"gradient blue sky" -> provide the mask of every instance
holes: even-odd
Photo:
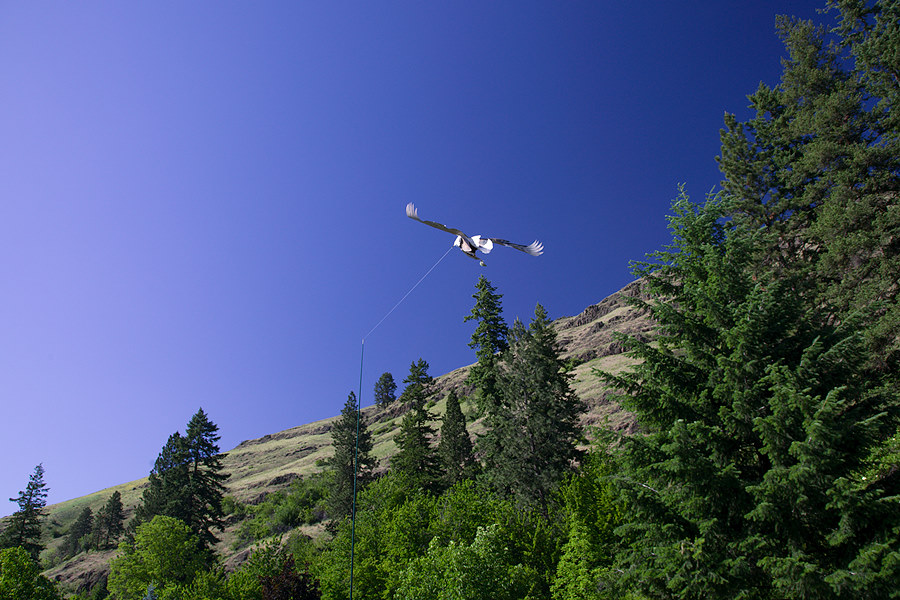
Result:
[[[697,200],[720,182],[715,158],[724,111],[748,117],[746,96],[761,82],[778,83],[783,48],[773,29],[777,12],[815,19],[822,2],[312,2],[0,3],[0,454],[0,499],[15,496],[40,461],[54,503],[147,475],[164,441],[201,406],[220,427],[222,447],[337,414],[359,379],[361,339],[441,256],[453,238],[405,218],[405,203],[416,202],[421,216],[469,231],[523,242],[544,241],[546,253],[537,259],[502,247],[490,255],[484,269],[458,252],[451,253],[366,341],[362,404],[372,404],[371,387],[384,370],[403,380],[412,361],[422,356],[436,376],[475,360],[467,344],[474,324],[464,322],[478,275],[485,274],[504,296],[505,317],[529,319],[540,301],[554,318],[577,313],[633,280],[627,264],[666,242],[666,211],[680,181]],[[2,502],[0,515],[15,511],[15,504]]]

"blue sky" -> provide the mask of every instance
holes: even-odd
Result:
[[[746,96],[762,82],[777,84],[783,48],[773,29],[778,12],[814,19],[824,2],[546,2],[1,3],[0,9],[0,392],[2,399],[0,494],[15,496],[40,461],[54,503],[147,475],[162,445],[201,406],[220,427],[222,447],[337,414],[359,380],[361,339],[443,254],[453,238],[405,218],[405,203],[415,201],[421,216],[475,233],[526,243],[541,239],[546,253],[537,259],[502,247],[486,258],[486,269],[454,250],[366,340],[362,404],[371,404],[374,381],[387,370],[400,382],[420,356],[436,376],[475,360],[467,344],[474,324],[464,322],[478,275],[485,274],[503,295],[505,318],[529,320],[538,301],[556,318],[577,313],[632,281],[627,264],[667,242],[666,213],[680,181],[697,200],[721,180],[715,162],[724,111],[748,117]]]

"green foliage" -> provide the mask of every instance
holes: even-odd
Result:
[[[270,542],[255,549],[248,560],[237,570],[229,576],[226,582],[226,592],[225,597],[229,600],[262,600],[263,596],[261,580],[278,573],[283,565],[286,555],[276,542]]]
[[[479,528],[495,524],[506,508],[506,504],[474,480],[462,480],[449,488],[437,499],[433,515],[429,522],[428,533],[442,545],[446,545],[451,542],[470,543]]]
[[[389,405],[396,401],[396,394],[397,386],[391,373],[385,371],[376,382],[374,390],[374,401],[377,406],[382,407]]]
[[[610,587],[606,581],[612,574],[612,564],[619,545],[619,539],[614,530],[622,523],[622,508],[618,502],[618,496],[612,480],[616,471],[614,459],[607,451],[597,448],[587,458],[578,472],[569,477],[560,489],[560,501],[568,532],[568,538],[562,549],[552,586],[553,598],[583,600],[604,598]]]
[[[450,390],[446,400],[446,408],[442,422],[440,439],[437,450],[444,476],[444,485],[449,486],[475,475],[477,464],[474,456],[473,447],[466,425],[466,420],[461,410],[459,400],[455,390]]]
[[[694,207],[682,190],[670,221],[674,243],[635,269],[646,281],[654,302],[649,305],[661,333],[655,344],[628,339],[633,356],[641,360],[631,373],[604,378],[627,393],[622,402],[635,413],[646,434],[623,439],[618,480],[626,503],[625,523],[619,530],[630,545],[619,557],[620,584],[656,597],[815,598],[839,597],[853,589],[854,597],[879,597],[887,581],[869,569],[864,577],[852,577],[865,557],[880,552],[880,559],[897,554],[898,515],[891,508],[884,490],[854,486],[851,480],[891,422],[884,416],[898,401],[878,388],[877,382],[861,376],[864,356],[849,320],[841,328],[828,327],[806,295],[802,275],[758,268],[759,245],[768,243],[758,230],[722,221],[727,204],[712,196],[703,207]]]
[[[499,579],[510,574],[525,574],[526,590],[520,597],[547,598],[562,543],[559,530],[546,516],[537,511],[523,510],[472,480],[461,481],[437,497],[410,486],[402,474],[391,473],[375,482],[360,495],[357,515],[354,578],[354,597],[373,598],[394,598],[410,577],[431,578],[436,567],[430,563],[421,567],[428,575],[417,571],[415,576],[406,573],[407,567],[427,554],[444,557],[442,548],[453,546],[469,554],[479,528],[492,528],[490,547],[503,548],[502,569],[499,563],[494,574]],[[346,520],[337,530],[334,538],[313,565],[313,572],[321,579],[323,599],[341,599],[349,597],[350,522]],[[523,588],[516,586],[516,594]]]
[[[111,560],[108,586],[111,593],[119,600],[135,600],[143,598],[149,586],[153,586],[162,599],[166,593],[191,583],[196,575],[205,569],[208,559],[199,540],[184,523],[177,519],[157,514],[152,520],[137,527],[133,543],[120,543],[121,554]]]
[[[92,530],[93,546],[100,549],[106,549],[113,543],[115,543],[124,532],[124,508],[122,504],[120,492],[116,491],[110,496],[107,502],[98,512],[94,521]]]
[[[433,379],[428,373],[429,366],[428,362],[421,358],[416,361],[411,363],[409,373],[403,382],[407,385],[400,397],[400,401],[406,405],[415,408],[422,408],[433,392],[432,387]]]
[[[201,408],[192,417],[187,426],[184,437],[178,431],[171,435],[160,453],[150,474],[148,488],[144,491],[141,505],[137,508],[133,527],[160,514],[178,519],[187,524],[205,547],[209,547],[218,540],[211,530],[223,528],[222,498],[224,494],[224,481],[229,475],[222,472],[221,459],[225,456],[220,453],[217,443],[220,438],[217,427]]]
[[[24,548],[15,547],[0,550],[0,600],[58,600],[60,596],[54,584],[45,577],[40,574],[41,569]]]
[[[719,164],[726,179],[721,184],[734,200],[733,216],[768,240],[758,251],[759,263],[783,272],[810,274],[805,282],[816,306],[825,306],[832,323],[858,311],[866,315],[861,328],[868,352],[867,367],[889,377],[896,386],[900,351],[900,312],[896,282],[900,279],[900,218],[897,202],[900,185],[900,120],[897,116],[897,51],[897,1],[840,0],[829,3],[840,10],[838,36],[829,44],[826,30],[809,21],[781,18],[777,26],[789,55],[780,84],[773,88],[763,85],[750,98],[757,116],[740,124],[733,115],[727,115]]]
[[[242,523],[238,530],[238,539],[234,546],[242,547],[251,542],[286,532],[300,525],[317,523],[323,520],[326,514],[326,506],[330,485],[330,478],[325,474],[319,473],[304,479],[294,480],[287,490],[271,493],[259,504],[252,506],[241,505],[239,510],[233,499],[225,504],[231,505],[232,514],[253,515]]]
[[[579,420],[586,407],[573,391],[570,384],[571,377],[565,370],[555,332],[543,307],[537,304],[534,319],[528,328],[517,320],[510,332],[510,345],[503,355],[498,378],[499,392],[495,402],[487,408],[485,423],[487,430],[477,443],[484,456],[484,473],[488,480],[502,494],[512,496],[522,504],[534,504],[546,510],[553,489],[572,468],[573,463],[580,455],[576,445],[583,438]]]
[[[228,477],[228,473],[223,473],[221,461],[226,455],[220,453],[217,443],[220,438],[217,425],[211,422],[201,407],[192,417],[186,427],[187,454],[189,469],[189,500],[190,510],[188,524],[192,532],[197,535],[205,547],[209,547],[219,540],[212,532],[213,529],[223,530],[223,521],[222,498],[224,494],[224,482]]]
[[[480,276],[476,285],[475,304],[470,314],[464,317],[464,322],[473,320],[478,323],[469,343],[470,347],[476,350],[477,363],[471,367],[466,382],[476,388],[475,398],[480,410],[484,411],[496,401],[497,385],[497,366],[498,356],[508,348],[507,338],[509,329],[502,317],[502,295],[497,293],[495,288],[484,276]]]
[[[18,497],[9,499],[18,505],[18,510],[12,515],[0,541],[0,547],[10,548],[19,547],[23,548],[33,560],[37,561],[44,546],[41,540],[42,532],[42,523],[48,490],[43,480],[44,471],[42,464],[38,464],[35,468],[24,491],[19,492]]]
[[[427,373],[428,363],[421,358],[410,365],[410,373],[404,381],[407,385],[401,397],[402,401],[410,407],[401,422],[400,431],[394,439],[398,451],[391,459],[391,467],[393,471],[404,475],[409,485],[422,488],[433,492],[439,489],[441,481],[440,465],[436,448],[431,444],[436,432],[428,423],[433,417],[426,407],[426,402],[432,391],[432,377]]]
[[[190,504],[187,495],[189,488],[189,470],[186,441],[179,432],[172,433],[161,450],[149,475],[148,486],[143,493],[141,504],[136,508],[133,528],[142,523],[150,520],[157,515],[164,515],[179,519],[186,523],[190,520]]]
[[[69,557],[73,556],[79,552],[89,549],[93,545],[90,536],[93,529],[94,518],[93,513],[90,507],[85,507],[70,528],[62,547],[65,556]]]
[[[334,454],[327,462],[327,467],[331,474],[331,482],[327,505],[329,516],[333,519],[341,519],[352,514],[354,484],[358,492],[372,480],[373,472],[377,465],[377,460],[371,455],[372,447],[371,433],[366,424],[360,417],[356,396],[351,390],[341,413],[340,419],[336,421],[331,431]]]
[[[358,495],[355,537],[354,598],[380,598],[387,587],[387,580],[394,567],[388,557],[424,551],[429,540],[424,539],[424,544],[414,544],[412,549],[401,547],[389,547],[386,540],[390,534],[393,544],[399,544],[402,539],[410,540],[410,536],[399,532],[417,533],[419,519],[407,523],[394,521],[400,507],[410,499],[427,512],[430,499],[424,493],[410,489],[400,477],[390,474],[374,481]],[[350,552],[351,548],[351,521],[347,519],[339,523],[333,539],[314,567],[314,573],[321,582],[323,598],[340,599],[349,597]]]
[[[436,432],[427,422],[432,416],[424,407],[418,408],[414,407],[408,411],[402,420],[400,430],[394,439],[398,451],[391,459],[391,466],[392,470],[403,476],[408,485],[433,492],[438,490],[441,485],[441,472],[436,448],[431,444]]]
[[[425,555],[413,559],[399,576],[394,598],[409,600],[479,600],[485,598],[500,600],[520,600],[539,597],[531,595],[536,586],[537,575],[523,564],[512,564],[512,555],[506,547],[496,524],[486,528],[479,528],[471,544],[452,542],[446,546],[439,545],[436,539],[431,542]]]
[[[561,556],[552,588],[553,598],[564,598],[568,600],[597,600],[603,597],[601,593],[602,585],[597,574],[598,568],[595,563],[596,551],[585,525],[576,519],[570,526],[568,539],[562,550]]]

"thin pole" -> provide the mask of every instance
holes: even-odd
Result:
[[[360,360],[359,391],[357,398],[357,424],[354,461],[353,466],[354,473],[353,480],[353,495],[351,517],[350,596],[350,600],[353,600],[353,587],[355,544],[355,524],[358,466],[360,421],[361,417],[361,405],[365,339],[375,331],[387,318],[437,266],[453,248],[452,245],[412,287],[362,339]]]
[[[354,464],[353,495],[351,521],[351,550],[350,581],[350,600],[353,598],[354,551],[355,547],[355,524],[358,466],[359,442],[359,436],[361,412],[361,396],[363,373],[363,364],[365,339],[363,339],[361,345],[360,371],[359,378],[359,393],[357,397],[357,425]]]

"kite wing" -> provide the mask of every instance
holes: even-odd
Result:
[[[417,214],[417,210],[413,203],[408,203],[406,207],[406,215],[410,218],[435,228],[464,238],[468,237],[461,231],[457,229],[448,227],[439,223],[419,218]]]
[[[487,238],[494,243],[513,248],[526,253],[532,256],[540,256],[543,252],[543,247],[542,243],[536,240],[532,243],[528,245],[517,244],[506,240],[495,238]]]

